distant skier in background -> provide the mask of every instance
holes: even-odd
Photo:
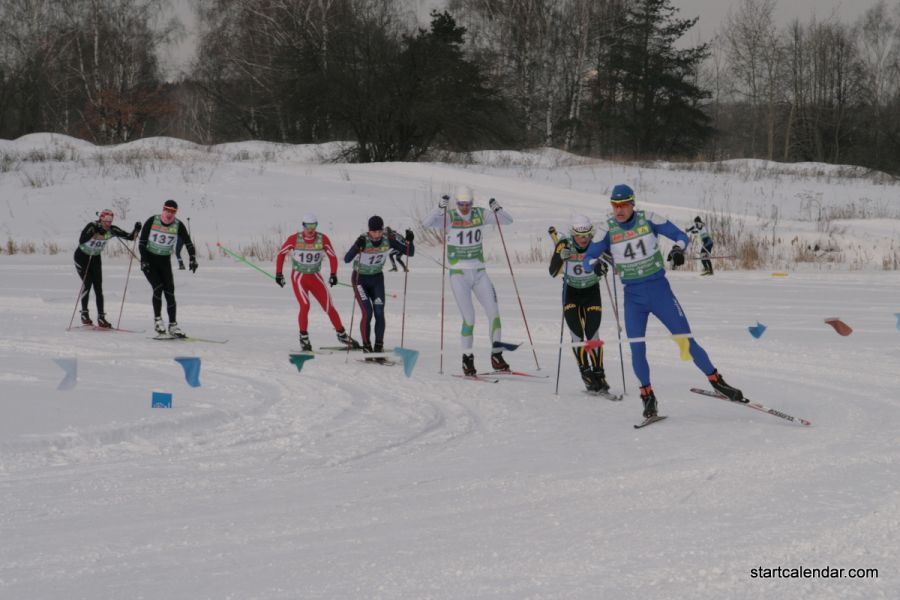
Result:
[[[391,229],[385,236],[383,219],[377,214],[368,219],[368,233],[359,236],[343,258],[345,263],[353,263],[352,283],[355,297],[361,311],[360,328],[362,346],[365,352],[382,352],[386,323],[384,314],[385,304],[385,291],[383,269],[385,265],[385,256],[394,251],[403,254],[414,255],[415,249],[413,245],[414,235],[413,231],[407,229],[404,238],[400,238]],[[373,346],[370,334],[373,316],[375,321],[374,331],[375,337]]]
[[[440,228],[444,226],[444,216],[446,210],[447,261],[449,265],[449,278],[452,291],[462,317],[461,337],[463,373],[468,376],[477,375],[472,351],[475,314],[472,293],[476,297],[487,315],[492,343],[491,362],[493,370],[508,371],[510,367],[502,356],[501,333],[501,324],[495,288],[486,272],[482,241],[484,227],[495,222],[494,216],[489,217],[484,208],[474,206],[474,193],[469,186],[460,186],[455,192],[455,209],[449,209],[450,196],[442,196],[437,208],[421,222],[424,228]],[[490,198],[489,207],[501,224],[511,224],[513,220],[494,198]]]
[[[712,238],[706,230],[703,222],[700,216],[694,218],[694,224],[689,227],[686,231],[687,234],[698,237],[702,246],[700,253],[704,270],[701,274],[701,276],[713,275],[713,269],[711,260],[709,258],[714,245]]]
[[[563,272],[566,282],[563,298],[563,312],[573,342],[598,339],[602,315],[602,305],[599,281],[606,273],[606,262],[599,259],[597,269],[585,269],[582,264],[585,252],[591,243],[595,230],[593,223],[586,216],[578,215],[573,218],[569,236],[558,239],[550,262],[549,271],[552,278]],[[573,348],[583,381],[588,391],[604,392],[609,390],[603,365],[603,347],[588,349],[582,346]]]
[[[345,330],[320,271],[323,258],[327,256],[330,268],[329,286],[334,287],[338,282],[337,274],[338,264],[337,257],[331,242],[327,236],[317,231],[317,217],[313,214],[305,214],[302,221],[302,230],[289,236],[283,244],[276,258],[276,283],[283,288],[285,284],[283,268],[286,257],[290,254],[292,266],[291,280],[294,292],[300,307],[298,315],[299,333],[299,342],[303,351],[311,353],[312,347],[308,332],[308,318],[311,305],[310,294],[314,297],[326,312],[336,332],[338,341],[342,344],[351,348],[361,347]]]
[[[189,270],[195,274],[198,267],[194,246],[184,223],[175,217],[179,206],[176,201],[170,199],[165,201],[162,212],[149,218],[145,223],[142,230],[139,245],[142,271],[152,287],[152,303],[154,314],[154,328],[157,334],[175,337],[187,337],[178,325],[176,317],[176,301],[174,291],[174,276],[172,271],[171,256],[178,240],[182,240],[189,254]],[[164,325],[161,315],[163,294],[165,295],[167,311],[169,321],[168,328]]]
[[[88,309],[90,289],[94,289],[95,300],[98,314],[97,319],[97,326],[104,328],[112,328],[111,324],[107,321],[104,309],[104,298],[102,288],[102,267],[101,254],[110,238],[117,237],[132,240],[137,236],[141,228],[140,222],[135,223],[133,231],[129,233],[112,224],[114,217],[113,210],[105,209],[98,213],[98,219],[87,224],[82,231],[79,237],[79,244],[75,251],[73,256],[78,277],[82,281],[81,296],[81,321],[83,325],[93,325]]]
[[[402,260],[404,253],[392,248],[388,256],[392,266],[390,271],[394,272],[398,270],[396,265],[399,261],[399,263],[405,273],[409,270]]]
[[[615,267],[624,286],[624,320],[628,338],[641,338],[645,337],[649,314],[655,315],[672,334],[690,334],[691,330],[686,317],[668,282],[657,236],[662,235],[676,242],[666,259],[676,266],[684,265],[684,251],[690,242],[688,236],[668,220],[653,213],[634,210],[635,196],[630,186],[619,184],[613,188],[610,200],[614,216],[607,220],[607,231],[601,231],[585,252],[583,268],[603,272],[602,260],[591,263],[605,252],[611,252]],[[639,381],[645,419],[657,417],[657,401],[650,380],[645,341],[630,342],[633,369]],[[711,362],[705,350],[691,337],[688,342],[690,354],[694,363],[706,376],[714,389],[733,401],[745,402],[741,391],[727,384]]]

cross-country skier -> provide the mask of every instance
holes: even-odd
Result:
[[[74,260],[77,274],[82,283],[81,294],[81,322],[85,325],[93,325],[88,308],[90,290],[93,286],[98,315],[96,325],[102,328],[110,328],[111,324],[106,320],[102,287],[102,263],[101,259],[102,251],[111,237],[116,237],[134,240],[141,228],[140,222],[135,223],[133,231],[129,233],[112,224],[114,217],[113,210],[105,209],[98,213],[98,220],[92,221],[85,226],[79,237],[79,244],[74,253]]]
[[[614,216],[607,221],[607,230],[600,232],[585,254],[582,267],[603,271],[602,261],[593,262],[605,252],[610,252],[616,269],[624,286],[624,317],[627,336],[632,339],[645,337],[649,314],[655,315],[672,334],[691,334],[689,323],[668,282],[657,238],[660,234],[676,242],[666,258],[675,266],[684,264],[684,251],[690,242],[688,236],[668,220],[650,212],[634,210],[635,196],[630,186],[619,184],[612,189],[611,203]],[[657,417],[657,401],[651,385],[645,341],[631,342],[633,369],[640,383],[645,418]],[[742,392],[726,383],[711,362],[705,350],[691,337],[689,341],[690,354],[695,364],[706,376],[714,389],[734,401],[744,401]]]
[[[586,216],[578,215],[573,218],[569,236],[558,239],[550,263],[549,270],[551,277],[556,277],[560,272],[564,273],[566,283],[563,293],[563,307],[564,315],[573,343],[597,339],[602,317],[602,306],[599,281],[606,273],[606,262],[601,259],[596,274],[593,268],[585,269],[582,263],[584,255],[592,240],[595,230],[593,223]],[[573,349],[583,381],[588,391],[602,392],[610,389],[605,377],[602,346],[590,349],[580,346]]]
[[[349,336],[344,327],[320,272],[323,258],[328,257],[330,269],[329,286],[334,287],[338,282],[337,273],[338,261],[330,239],[324,234],[317,231],[317,217],[313,214],[305,214],[302,221],[302,230],[289,236],[283,244],[276,259],[276,283],[283,288],[285,284],[283,269],[286,256],[291,255],[292,269],[291,280],[294,292],[300,307],[298,316],[300,345],[302,350],[308,352],[313,350],[308,333],[308,317],[311,304],[310,296],[314,297],[326,312],[337,333],[337,339],[341,344],[359,349],[359,344]]]
[[[397,265],[398,261],[404,272],[408,271],[407,265],[403,262],[402,258],[405,254],[395,249],[391,249],[391,250],[388,256],[392,266],[390,271],[395,272],[397,271]]]
[[[705,225],[699,215],[694,220],[694,224],[687,229],[686,233],[692,236],[698,236],[702,246],[700,253],[703,269],[702,276],[713,275],[713,271],[712,262],[709,258],[714,245],[712,238],[706,230]]]
[[[455,192],[455,209],[449,209],[450,196],[442,196],[437,209],[424,219],[422,225],[427,228],[441,228],[444,224],[444,216],[446,210],[447,259],[449,266],[450,285],[462,317],[461,344],[464,352],[462,358],[464,375],[474,376],[476,372],[472,350],[475,315],[472,293],[476,297],[487,315],[492,343],[491,364],[493,369],[506,371],[510,369],[502,355],[500,315],[495,289],[486,272],[482,241],[485,226],[496,223],[495,218],[505,225],[513,222],[512,218],[492,197],[488,203],[493,216],[482,207],[474,207],[474,193],[469,186],[460,186]]]
[[[186,337],[176,321],[176,301],[174,291],[174,276],[172,271],[171,256],[178,240],[182,240],[189,254],[189,270],[195,274],[198,267],[195,249],[184,223],[175,217],[179,206],[176,201],[169,199],[164,202],[162,213],[149,217],[142,229],[139,244],[142,271],[152,287],[152,303],[154,314],[154,329],[159,334],[167,334],[173,337]],[[165,295],[169,325],[166,329],[161,316],[162,295]]]
[[[360,328],[362,346],[365,352],[382,352],[385,328],[385,291],[383,269],[385,265],[385,257],[393,250],[413,257],[415,251],[413,243],[414,237],[413,231],[406,229],[405,238],[400,238],[391,230],[385,236],[383,219],[377,214],[368,219],[368,233],[359,236],[344,257],[345,263],[353,263],[352,283],[355,297],[361,311]],[[370,335],[373,315],[375,322],[374,331],[375,337],[373,345]]]

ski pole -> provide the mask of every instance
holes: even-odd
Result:
[[[556,382],[555,395],[558,395],[559,384],[561,369],[561,359],[564,330],[565,316],[565,295],[567,283],[567,275],[564,270],[563,275],[562,300],[562,308],[560,329],[559,344],[558,361]],[[558,238],[555,227],[552,226],[547,230],[554,244],[554,253]]]
[[[221,248],[224,252],[230,256],[238,261],[247,265],[255,269],[275,281],[276,277],[250,261],[239,255],[217,242],[217,247]]]
[[[494,211],[495,221],[501,240],[511,276],[517,298],[520,308],[529,342],[532,346],[533,354],[536,366],[536,370],[540,370],[538,359],[528,324],[520,294],[517,285],[503,234],[501,225],[499,219],[498,211]]]
[[[410,248],[411,242],[406,239],[406,264],[404,267],[404,280],[401,319],[401,338],[400,347],[404,347],[405,321],[405,314],[409,268],[410,262]]]
[[[73,311],[67,331],[71,330],[74,320],[74,316],[77,311],[78,304],[82,297],[85,292],[85,286],[86,278],[89,272],[90,266],[93,256],[94,255],[89,255],[89,257],[81,283],[78,295],[77,295]]]
[[[351,320],[349,326],[348,335],[352,340],[352,335],[355,312],[355,307],[358,300],[356,286],[353,284],[353,303],[351,309]],[[357,269],[360,258],[358,253],[354,261],[353,275],[350,276],[355,285],[354,277],[357,273]],[[347,345],[347,350],[345,359],[345,363],[349,362],[349,357],[352,347],[352,343]]]
[[[617,291],[615,278],[616,272],[615,263],[613,259],[612,263],[613,277],[613,294],[611,295],[613,299],[613,309],[617,327],[617,335],[619,346],[621,374],[623,387],[623,396],[628,393],[625,385],[624,362],[622,340],[622,330],[620,322],[618,307]],[[607,277],[605,279],[609,296],[610,285]]]
[[[116,237],[116,238],[130,254],[132,259],[136,259],[140,260],[133,248],[129,248],[121,238]],[[138,239],[136,238],[135,242]]]
[[[447,206],[445,206],[443,216],[443,227],[442,232],[443,236],[442,253],[442,281],[441,292],[440,347],[439,374],[443,374],[444,340],[445,293],[446,274],[447,270],[446,266],[447,244]],[[449,196],[446,195],[441,198],[449,203]]]
[[[119,315],[117,320],[116,329],[118,329],[120,325],[127,293],[128,284],[130,279],[130,274],[135,256],[133,248],[136,246],[138,240],[138,236],[135,236],[131,250],[130,248],[131,253],[126,278]],[[121,238],[118,238],[121,242]]]

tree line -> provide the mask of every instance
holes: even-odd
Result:
[[[146,136],[168,135],[207,144],[250,139],[292,143],[352,140],[346,159],[359,161],[416,160],[434,151],[547,146],[598,157],[720,160],[743,157],[856,164],[896,173],[900,170],[900,0],[882,1],[850,25],[831,17],[779,26],[774,21],[775,0],[741,0],[711,43],[687,44],[698,18],[682,18],[669,0],[447,0],[445,11],[433,12],[427,28],[415,24],[404,0],[194,0],[201,31],[198,56],[188,73],[176,82],[166,81],[156,56],[179,35],[176,21],[161,22],[168,0],[0,0],[0,138],[14,138],[30,132],[60,132],[107,145]]]

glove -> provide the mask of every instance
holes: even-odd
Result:
[[[140,231],[142,226],[140,222],[135,222],[134,229],[134,234],[138,234]]]
[[[338,279],[336,274],[332,273],[329,278],[329,284],[332,288],[333,287],[338,284]]]
[[[438,204],[439,209],[443,210],[448,208],[450,198],[449,195],[443,195],[440,200]]]
[[[150,271],[150,263],[146,261],[141,261],[141,266],[140,264],[141,271],[147,275],[149,275]]]
[[[685,261],[684,253],[680,246],[675,245],[671,250],[668,255],[667,260],[671,262],[674,268],[683,265]]]
[[[282,273],[278,272],[280,273],[276,273],[275,280],[275,281],[279,286],[283,288],[285,285],[285,279]]]
[[[571,257],[572,253],[572,252],[568,247],[564,247],[559,251],[559,255],[562,260],[567,260]]]
[[[548,229],[548,234],[552,236],[557,233],[557,231],[554,226],[550,226]]]
[[[405,234],[405,239],[408,244],[412,243],[414,240],[414,232],[410,229],[406,229]]]
[[[197,267],[198,269],[198,264],[195,257],[191,256],[189,260],[189,269],[192,273],[196,273]]]
[[[593,269],[594,274],[600,277],[606,276],[608,272],[608,264],[604,260],[598,259],[595,263]]]
[[[355,245],[357,249],[361,252],[365,249],[366,243],[366,236],[362,235],[360,235],[355,242]]]
[[[502,208],[496,200],[497,199],[491,198],[489,201],[489,207],[492,211],[497,212]]]

